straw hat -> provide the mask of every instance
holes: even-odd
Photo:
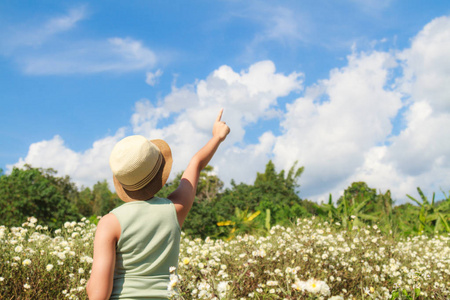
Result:
[[[110,156],[109,161],[113,176],[116,192],[121,199],[126,202],[140,200],[147,200],[153,197],[165,184],[169,176],[172,165],[172,154],[169,146],[164,140],[148,140],[144,137],[139,135],[135,135],[124,138],[115,145]]]

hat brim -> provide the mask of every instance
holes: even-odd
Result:
[[[126,202],[148,200],[152,198],[166,183],[170,174],[171,169],[173,160],[171,150],[169,146],[165,141],[158,139],[150,141],[158,147],[162,155],[163,159],[160,168],[158,172],[152,180],[145,186],[143,188],[136,191],[129,191],[123,188],[122,184],[119,182],[115,176],[113,176],[113,179],[116,192],[120,199]]]

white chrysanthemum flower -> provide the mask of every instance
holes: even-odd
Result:
[[[329,300],[343,300],[345,299],[341,296],[333,296],[328,299]]]
[[[292,287],[294,290],[301,291],[307,290],[306,289],[306,282],[302,281],[301,281],[297,278],[293,284],[292,283]]]
[[[29,289],[32,287],[27,283],[25,283],[24,286],[25,289]]]
[[[26,259],[22,261],[22,265],[27,266],[31,265],[31,260],[30,259]]]
[[[278,281],[267,281],[267,286],[278,286]]]
[[[321,284],[322,282],[313,278],[312,278],[307,281],[305,287],[308,292],[315,294],[319,293],[321,290]]]
[[[79,274],[84,274],[85,272],[83,268],[79,268],[78,271]]]
[[[203,290],[206,291],[210,289],[210,285],[206,282],[202,281],[204,282],[200,282],[198,285],[199,290]]]
[[[22,252],[23,249],[22,246],[18,245],[20,246],[16,246],[15,248],[15,252],[19,253]]]
[[[258,257],[262,257],[262,258],[266,257],[267,254],[265,250],[263,249],[258,249],[260,250],[253,251],[252,254],[253,256]]]
[[[228,282],[226,281],[223,281],[219,282],[219,283],[217,287],[218,292],[221,293],[225,293],[228,289]]]
[[[174,288],[178,283],[179,279],[177,275],[175,274],[171,274],[169,278],[170,278],[170,281],[168,286],[168,290],[170,291],[174,290]]]
[[[321,289],[320,291],[321,295],[325,296],[329,296],[331,292],[330,293],[330,288],[326,283],[322,281],[321,284]]]

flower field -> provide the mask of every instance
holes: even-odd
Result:
[[[182,236],[179,265],[171,270],[173,274],[168,289],[169,293],[178,291],[180,298],[189,299],[385,299],[450,299],[450,235],[442,235],[433,237],[419,236],[397,239],[382,234],[376,226],[357,228],[347,232],[340,224],[331,224],[314,219],[300,219],[289,227],[274,226],[265,236],[239,236],[229,241],[192,239]],[[92,245],[96,226],[84,218],[79,222],[65,223],[64,227],[51,233],[33,217],[19,227],[0,226],[0,299],[86,299],[85,288],[92,262]]]

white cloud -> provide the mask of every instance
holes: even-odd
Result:
[[[412,46],[399,54],[399,58],[403,61],[405,77],[400,81],[403,91],[408,94],[416,101],[428,101],[436,113],[440,111],[450,112],[450,61],[449,57],[450,49],[450,17],[446,16],[444,17],[436,18],[425,26],[412,41]]]
[[[113,188],[111,173],[109,166],[109,154],[112,150],[113,146],[124,136],[124,129],[120,129],[114,136],[109,136],[94,142],[91,148],[81,152],[77,152],[72,150],[65,145],[63,139],[57,135],[52,139],[34,143],[30,145],[28,153],[25,158],[20,158],[16,164],[12,165],[7,165],[7,172],[9,173],[13,167],[21,167],[25,164],[29,164],[33,167],[48,168],[52,168],[58,171],[58,176],[62,176],[69,175],[73,181],[79,186],[85,186],[90,187],[98,181],[108,180],[110,187]]]
[[[398,170],[404,174],[414,176],[426,173],[436,167],[450,167],[450,162],[448,155],[450,152],[450,135],[446,129],[450,128],[450,113],[440,113],[434,114],[430,105],[426,102],[415,102],[409,109],[406,114],[407,128],[400,133],[399,136],[392,138],[392,143],[387,159],[393,162],[397,166]]]
[[[294,48],[299,42],[308,42],[311,40],[312,28],[313,23],[309,16],[304,10],[285,7],[277,3],[272,3],[254,2],[245,2],[243,11],[239,12],[235,11],[232,15],[246,19],[256,24],[259,28],[246,46],[241,58],[247,61],[253,61],[259,58],[267,57],[266,47],[274,42],[283,47],[290,47]]]
[[[227,183],[231,180],[251,182],[258,171],[263,171],[266,161],[272,157],[278,169],[289,169],[296,160],[306,169],[300,180],[302,196],[315,200],[325,199],[330,192],[336,197],[354,181],[365,181],[370,186],[383,191],[390,189],[398,203],[405,202],[407,193],[414,195],[418,185],[428,194],[449,189],[450,175],[450,106],[450,63],[446,58],[450,52],[450,20],[445,17],[431,21],[412,41],[411,47],[400,52],[354,52],[348,58],[348,66],[331,70],[328,77],[307,88],[299,98],[286,105],[286,110],[278,104],[278,99],[302,89],[303,76],[299,71],[286,74],[277,73],[273,61],[263,61],[251,65],[248,70],[237,72],[228,66],[223,66],[214,71],[206,78],[181,87],[173,87],[169,94],[156,103],[145,99],[138,101],[130,121],[133,132],[151,138],[163,138],[170,144],[174,155],[173,175],[185,168],[190,158],[211,137],[211,127],[219,109],[224,108],[223,120],[230,124],[231,134],[212,161],[219,177]],[[80,153],[67,148],[60,137],[31,145],[28,155],[17,164],[30,163],[35,166],[52,167],[86,185],[108,177],[109,171],[106,160],[113,145],[124,133],[119,131],[115,136],[101,140],[90,149]],[[245,137],[250,125],[281,114],[281,134],[274,136],[275,130],[262,133],[256,143],[247,144]],[[404,129],[399,133],[393,132],[393,123],[400,115]],[[122,47],[133,54],[140,51],[136,45]]]
[[[67,31],[71,29],[81,20],[85,18],[87,14],[85,5],[80,7],[69,10],[68,14],[60,17],[53,18],[46,22],[43,27],[39,29],[38,28],[39,32],[34,32],[32,36],[39,36],[41,43],[46,39],[56,34]]]
[[[130,121],[134,134],[140,134],[152,139],[162,138],[168,142],[173,152],[174,162],[172,177],[186,167],[190,159],[207,141],[211,136],[212,125],[220,108],[224,106],[225,112],[223,118],[232,129],[230,136],[218,152],[214,161],[221,178],[228,183],[233,178],[239,181],[255,176],[255,169],[260,170],[268,160],[275,138],[271,132],[262,134],[258,144],[241,146],[245,132],[245,126],[269,115],[271,110],[277,106],[277,98],[302,88],[302,74],[293,72],[287,76],[276,72],[274,64],[268,60],[253,65],[247,70],[237,73],[227,66],[223,66],[216,70],[205,80],[200,80],[194,85],[189,85],[179,88],[173,87],[172,92],[155,105],[145,98],[135,103],[135,110]],[[26,163],[35,167],[54,168],[62,175],[69,175],[79,185],[91,186],[99,180],[108,179],[112,188],[108,160],[109,154],[116,142],[124,136],[125,128],[113,135],[95,142],[91,148],[83,152],[76,152],[67,147],[61,137],[56,136],[52,139],[34,143],[30,146],[27,156],[19,160],[14,166],[22,166]],[[242,169],[242,158],[249,164]],[[7,166],[9,172],[13,166]]]
[[[153,73],[154,72],[147,72],[146,75],[146,83],[151,86],[153,86],[157,83],[159,78],[163,73],[159,68],[157,71]]]
[[[234,145],[242,145],[246,130],[245,127],[264,118],[273,116],[272,112],[277,106],[277,98],[287,95],[302,88],[302,74],[294,72],[288,75],[276,73],[275,66],[272,61],[263,61],[254,64],[247,70],[237,73],[227,66],[223,66],[214,71],[207,79],[198,81],[195,85],[188,85],[181,88],[173,87],[172,92],[159,103],[154,105],[147,100],[140,101],[136,105],[135,112],[132,117],[133,132],[152,138],[163,138],[171,145],[174,156],[174,173],[178,172],[186,167],[189,160],[192,156],[208,139],[211,135],[212,124],[221,106],[225,109],[223,118],[232,129],[230,134],[220,153],[226,157],[251,149],[260,147],[257,145],[253,145],[230,149]],[[236,158],[232,162],[227,159],[229,168],[240,167],[243,163]],[[167,118],[172,118],[173,122],[167,125],[162,125]],[[248,168],[249,172],[242,172],[251,176],[252,169]],[[222,172],[220,173],[227,178],[233,178]],[[267,135],[261,140],[267,141]]]
[[[116,37],[103,41],[96,41],[82,42],[70,44],[65,48],[58,48],[54,50],[47,50],[41,54],[35,52],[23,55],[17,59],[22,67],[25,73],[32,75],[66,74],[81,73],[118,72],[126,72],[148,68],[152,68],[156,63],[156,55],[139,41],[129,38],[120,38]]]
[[[350,56],[348,66],[338,70],[331,70],[329,79],[321,81],[306,90],[305,96],[288,105],[288,111],[282,125],[286,131],[277,140],[274,147],[275,161],[281,168],[288,168],[297,158],[306,168],[301,180],[303,194],[315,200],[324,199],[331,193],[336,197],[353,181],[364,181],[383,192],[389,189],[398,203],[406,202],[406,194],[416,195],[416,187],[420,187],[428,194],[449,188],[450,176],[450,131],[445,129],[450,128],[450,64],[447,58],[450,51],[450,18],[444,17],[432,21],[413,39],[411,47],[397,54],[378,52]],[[401,108],[403,111],[401,121],[404,128],[398,135],[392,135],[392,123]],[[396,67],[401,67],[402,75],[392,79]],[[395,78],[393,87],[387,84]]]
[[[319,195],[345,183],[346,181],[364,161],[364,154],[377,144],[383,142],[392,130],[391,120],[397,113],[401,106],[400,94],[385,89],[389,73],[389,69],[395,65],[391,55],[386,53],[374,52],[370,54],[350,55],[348,66],[344,68],[332,70],[329,79],[321,81],[316,85],[307,89],[304,97],[298,99],[293,103],[287,106],[288,110],[282,123],[284,132],[277,140],[274,150],[276,163],[283,168],[289,168],[297,160],[306,168],[302,180],[303,191],[310,196]]]
[[[96,40],[74,40],[71,36],[61,34],[75,29],[77,24],[87,16],[85,5],[71,10],[64,15],[52,18],[39,24],[29,24],[25,26],[16,25],[0,36],[2,54],[13,58],[25,73],[32,75],[114,72],[128,72],[136,70],[149,69],[153,68],[157,61],[156,54],[140,41],[129,37],[123,38],[119,37],[103,38]]]
[[[411,47],[399,53],[398,57],[402,64],[404,76],[397,79],[398,90],[402,92],[407,100],[406,109],[403,115],[404,129],[396,136],[391,137],[387,146],[375,147],[365,155],[365,162],[351,178],[355,180],[364,180],[381,189],[391,189],[394,193],[395,197],[404,201],[406,193],[417,197],[416,188],[421,187],[430,197],[433,192],[440,194],[441,189],[448,192],[450,179],[450,161],[448,155],[450,151],[450,124],[450,63],[447,56],[450,51],[450,17],[441,17],[430,22],[413,38]]]
[[[299,11],[293,11],[290,9],[283,7],[267,7],[264,11],[260,11],[259,17],[261,17],[260,21],[264,22],[267,27],[255,37],[254,43],[258,43],[270,40],[277,40],[283,42],[281,43],[289,44],[295,41],[305,40],[308,32],[309,26],[305,26],[310,22],[306,21],[307,17]]]
[[[87,17],[87,10],[85,6],[80,6],[69,10],[67,14],[51,18],[46,21],[42,24],[36,24],[18,25],[14,27],[14,29],[7,31],[5,30],[2,35],[2,46],[3,52],[10,54],[14,54],[10,52],[20,51],[24,47],[39,46],[55,37],[76,27],[77,23]]]
[[[244,147],[235,146],[227,147],[225,151],[220,151],[216,158],[213,161],[219,172],[218,172],[222,181],[227,184],[233,180],[237,183],[244,182],[252,185],[257,172],[264,172],[265,166],[272,157],[273,148],[276,138],[271,131],[262,134],[259,138],[257,144],[251,144]]]

